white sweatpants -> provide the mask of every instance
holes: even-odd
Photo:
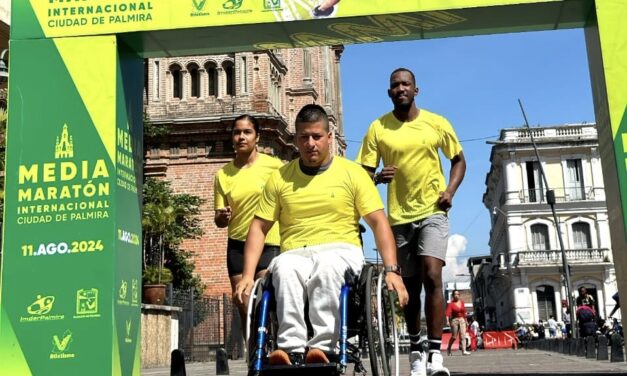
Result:
[[[304,352],[306,346],[320,349],[325,352],[334,351],[339,337],[339,299],[341,288],[345,281],[345,274],[349,269],[358,276],[364,263],[363,250],[355,245],[344,243],[330,243],[321,245],[304,247],[287,251],[274,258],[268,269],[272,276],[277,306],[277,316],[279,324],[277,343],[279,348],[288,352]],[[304,311],[306,299],[309,303],[309,319],[313,328],[313,336],[307,343],[307,330]]]

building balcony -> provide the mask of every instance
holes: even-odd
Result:
[[[523,143],[530,142],[530,131],[537,142],[574,139],[576,140],[589,139],[597,139],[597,131],[594,124],[573,124],[563,126],[535,128],[528,129],[524,128],[518,128],[502,129],[501,134],[500,141]]]
[[[535,250],[533,251],[522,251],[514,255],[515,259],[513,265],[520,267],[535,266],[562,266],[562,258],[560,250]],[[606,248],[596,248],[592,249],[573,249],[565,250],[566,257],[569,265],[578,264],[594,264],[610,262],[610,250]]]
[[[587,201],[595,200],[595,188],[592,186],[573,186],[569,187],[565,187],[552,189],[555,193],[557,203],[558,202]],[[525,189],[518,191],[520,203],[541,203],[546,204],[546,194],[545,189]]]

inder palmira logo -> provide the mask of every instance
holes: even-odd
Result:
[[[110,175],[105,158],[80,158],[75,147],[75,141],[68,124],[64,124],[54,142],[48,150],[43,152],[44,161],[30,164],[20,164],[18,168],[17,211],[17,224],[24,225],[57,222],[107,219],[110,215]],[[51,159],[46,161],[46,155]]]

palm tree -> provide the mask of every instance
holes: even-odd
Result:
[[[171,206],[163,207],[152,203],[146,205],[144,208],[144,220],[142,220],[149,232],[147,234],[150,245],[149,250],[152,252],[154,248],[153,240],[157,237],[158,241],[157,247],[159,258],[158,262],[159,270],[159,284],[161,281],[161,274],[163,265],[164,243],[163,239],[168,227],[170,226],[174,219],[173,215],[173,209]],[[144,266],[147,267],[147,258],[150,256],[144,255]],[[151,263],[154,263],[154,255],[150,255]]]
[[[183,239],[196,238],[203,233],[200,227],[199,208],[203,201],[198,197],[185,194],[177,194],[173,192],[169,182],[148,178],[144,184],[142,225],[143,229],[143,255],[144,271],[151,266],[159,266],[159,283],[162,277],[161,272],[169,262],[173,268],[182,267],[189,268],[189,264],[184,256],[185,251],[178,249]],[[191,278],[191,268],[187,271],[188,277],[182,278]],[[171,270],[176,275],[182,276],[185,272],[181,274]],[[173,266],[173,259],[179,260]]]

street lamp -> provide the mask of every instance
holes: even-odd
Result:
[[[2,82],[6,82],[8,79],[9,73],[8,68],[4,60],[5,59],[5,55],[8,53],[8,49],[4,49],[0,54],[0,83]]]
[[[555,225],[562,258],[562,265],[564,276],[565,288],[568,300],[571,323],[574,323],[576,318],[574,309],[573,298],[571,294],[571,288],[570,271],[566,256],[565,248],[559,223],[555,208],[556,200],[554,190],[550,190],[544,169],[540,159],[539,153],[535,142],[532,130],[530,128],[522,103],[519,98],[518,100],[529,136],[538,162],[540,174],[546,188],[546,200],[550,207]],[[573,337],[577,336],[576,325],[571,325]]]

